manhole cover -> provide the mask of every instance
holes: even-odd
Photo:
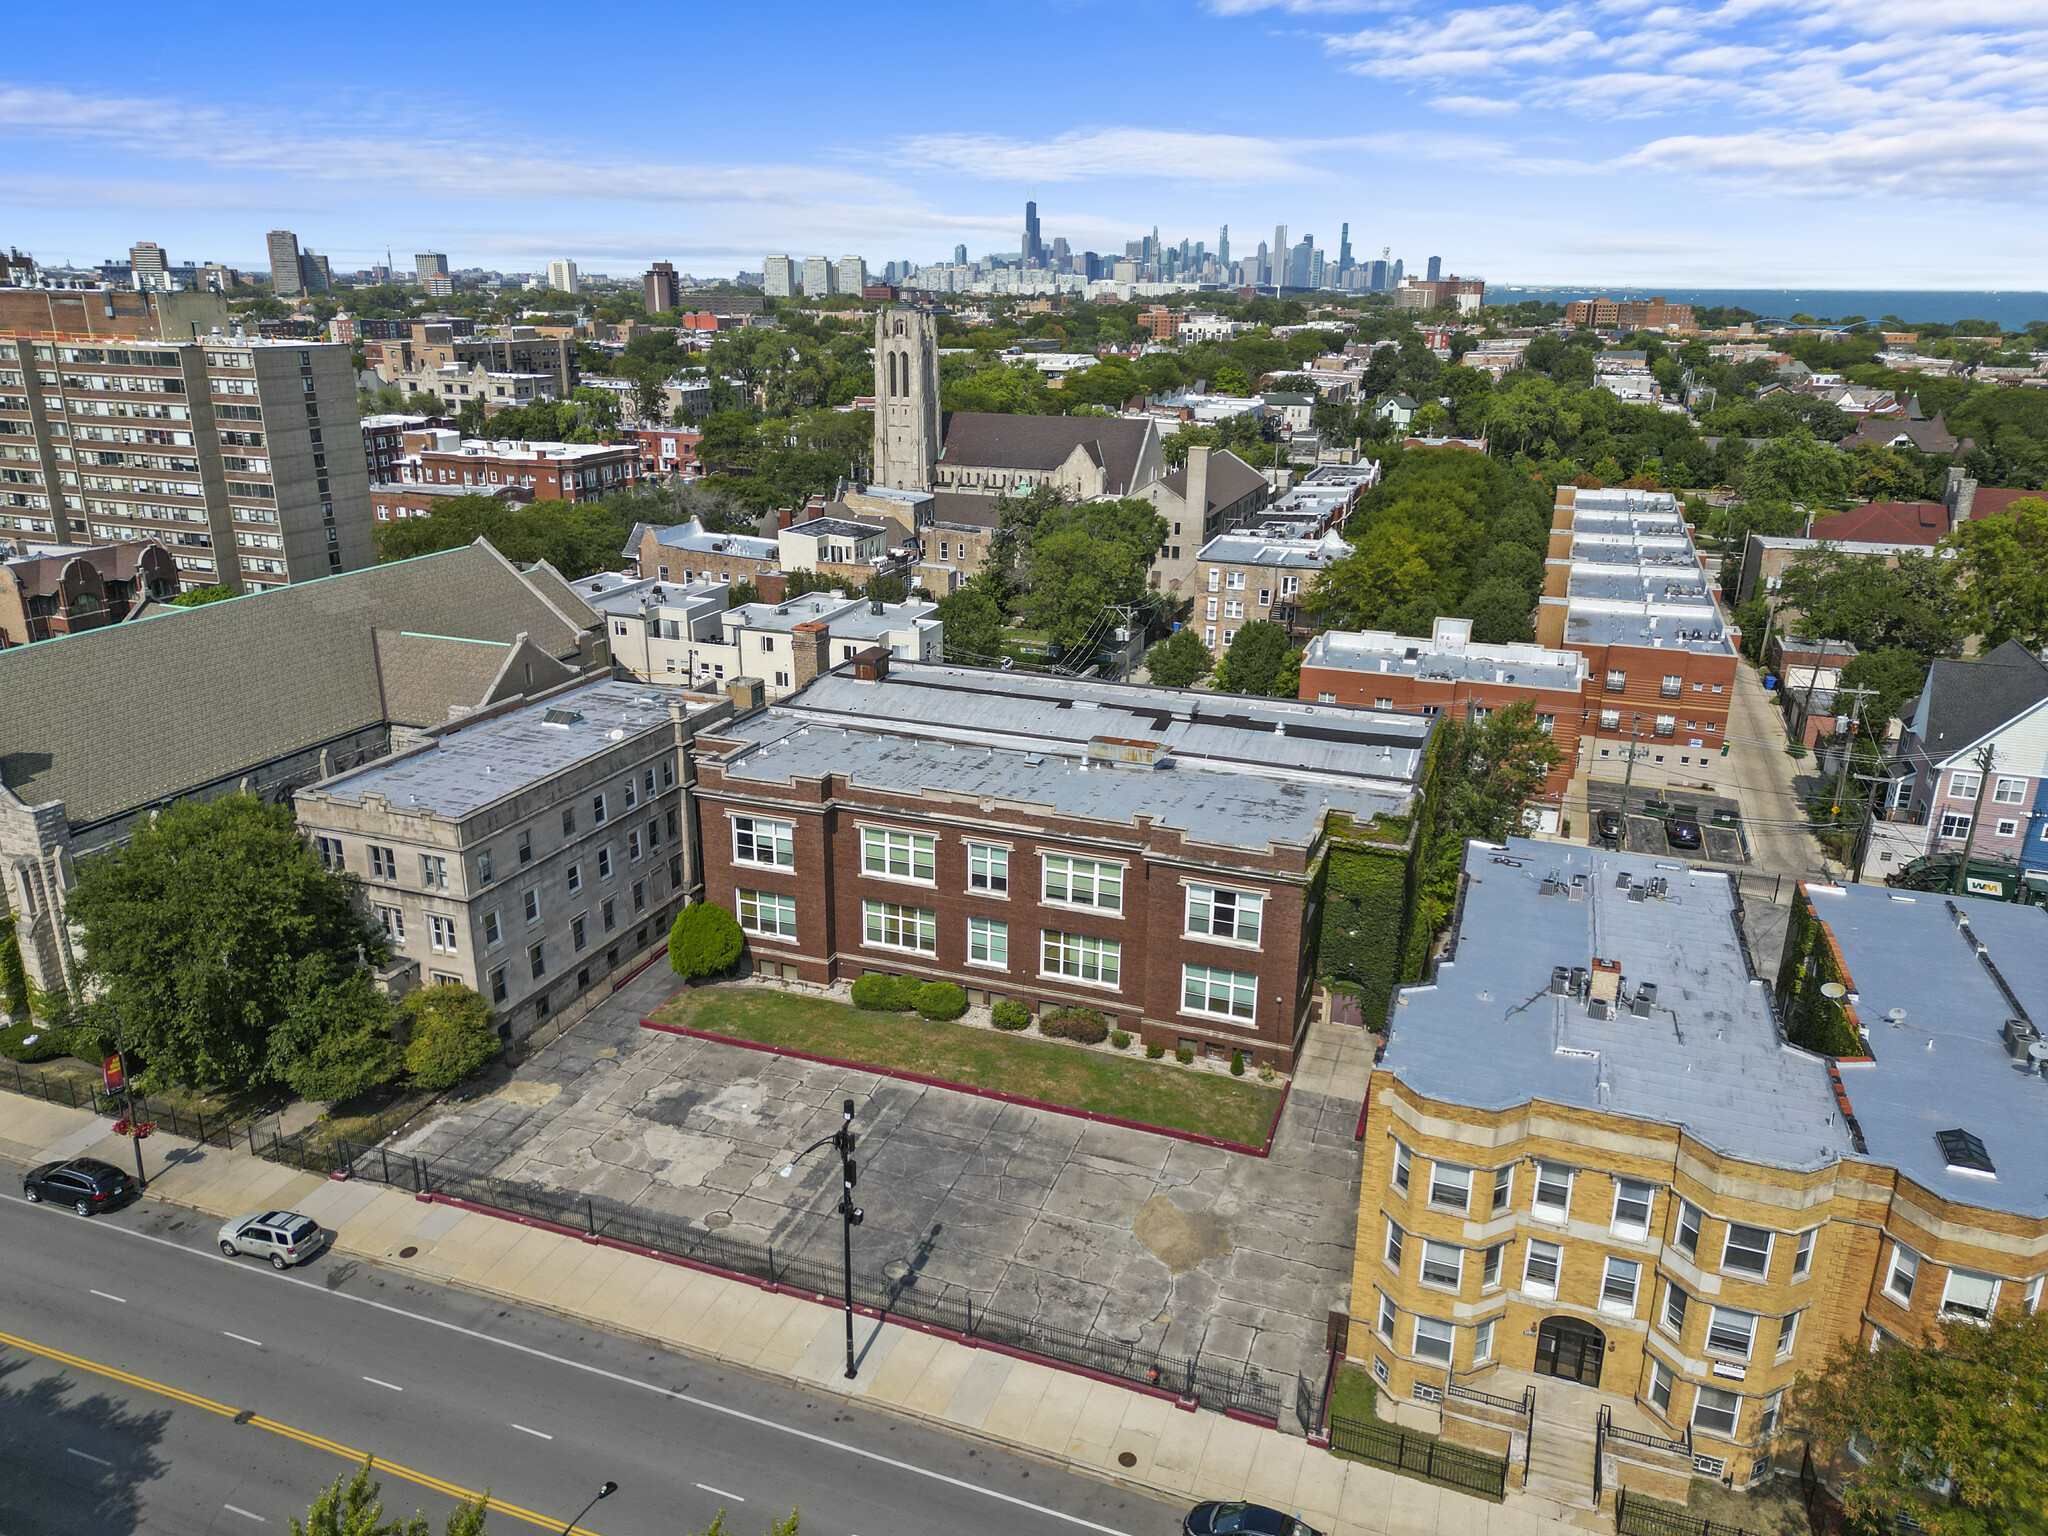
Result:
[[[1126,1451],[1119,1454],[1117,1459],[1119,1465],[1125,1468],[1130,1468],[1136,1465],[1137,1458],[1133,1452]]]
[[[911,1265],[906,1261],[900,1259],[891,1262],[884,1266],[883,1272],[886,1278],[893,1283],[899,1283],[908,1277],[911,1272]]]
[[[715,1212],[707,1215],[703,1220],[706,1227],[714,1230],[724,1228],[730,1225],[732,1218],[728,1212]]]
[[[398,1256],[402,1258],[410,1258],[416,1256],[418,1250],[417,1246],[408,1245],[400,1250]]]

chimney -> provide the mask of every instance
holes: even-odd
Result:
[[[829,624],[822,621],[809,621],[795,626],[791,632],[794,655],[793,681],[796,689],[801,690],[829,667]]]
[[[1972,519],[1974,497],[1979,482],[1968,476],[1963,468],[1955,466],[1947,470],[1944,499],[1949,515],[1949,531],[1953,532]]]
[[[1208,502],[1209,461],[1211,450],[1208,446],[1191,446],[1187,457],[1186,502],[1189,514],[1206,537],[1206,517]]]
[[[868,681],[881,681],[888,675],[890,656],[888,648],[881,646],[871,646],[857,653],[853,659],[854,675],[857,679]]]
[[[749,677],[736,677],[729,681],[726,688],[727,696],[733,704],[735,715],[742,715],[764,706],[764,687],[761,680]]]
[[[779,529],[788,529],[793,525],[794,517],[794,509],[785,507],[778,510],[777,515]]]

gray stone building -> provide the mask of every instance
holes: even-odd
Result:
[[[636,681],[573,682],[428,731],[419,745],[327,779],[296,796],[295,814],[325,865],[357,875],[363,904],[398,955],[417,965],[421,984],[460,982],[492,1000],[505,1038],[525,1035],[658,947],[698,881],[684,750],[701,727],[732,716],[730,700]]]
[[[464,548],[194,608],[166,608],[155,616],[0,653],[0,911],[13,915],[28,975],[39,988],[76,990],[80,961],[63,911],[77,858],[125,840],[138,820],[173,801],[245,791],[285,802],[302,786],[417,742],[421,732],[456,716],[611,672],[602,621],[549,566],[521,572],[481,540]]]

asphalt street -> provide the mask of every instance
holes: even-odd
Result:
[[[680,1536],[701,1531],[723,1509],[733,1536],[749,1536],[797,1509],[804,1536],[1076,1536],[1084,1531],[1159,1536],[1179,1530],[1180,1508],[857,1406],[328,1255],[283,1275],[252,1259],[226,1260],[213,1245],[217,1222],[149,1201],[93,1219],[24,1204],[10,1164],[0,1187],[0,1536],[279,1531],[360,1454],[376,1456],[388,1512],[424,1509],[438,1523],[460,1496],[490,1490],[492,1533],[562,1529],[607,1478],[620,1485],[577,1529],[607,1536]]]

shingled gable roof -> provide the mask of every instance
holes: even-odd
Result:
[[[194,608],[167,607],[145,620],[0,652],[0,783],[27,805],[62,800],[73,828],[89,826],[392,719],[381,680],[376,631],[513,644],[523,633],[541,653],[576,664],[585,634],[557,593],[544,590],[481,539],[469,546]],[[424,679],[407,679],[407,714],[435,707]],[[468,688],[473,672],[463,667],[449,684]],[[426,648],[414,648],[403,660],[426,663]],[[494,677],[507,653],[494,649]]]
[[[1078,446],[1106,470],[1110,495],[1131,494],[1148,437],[1156,428],[1151,419],[1043,416],[950,412],[944,415],[942,462],[955,465],[982,466],[1050,473],[1064,464]]]
[[[1949,532],[1949,513],[1940,502],[1879,502],[1866,504],[1813,521],[1809,536],[1815,540],[1834,542],[1915,543],[1932,546]]]
[[[1206,514],[1209,510],[1229,506],[1265,484],[1265,476],[1229,450],[1212,452],[1209,459]],[[1185,465],[1164,477],[1165,488],[1182,500],[1186,500],[1188,471]]]
[[[2017,641],[2008,641],[1976,661],[1938,659],[1931,663],[1923,694],[1926,727],[1921,741],[1936,763],[1961,752],[2048,697],[2048,666]]]

